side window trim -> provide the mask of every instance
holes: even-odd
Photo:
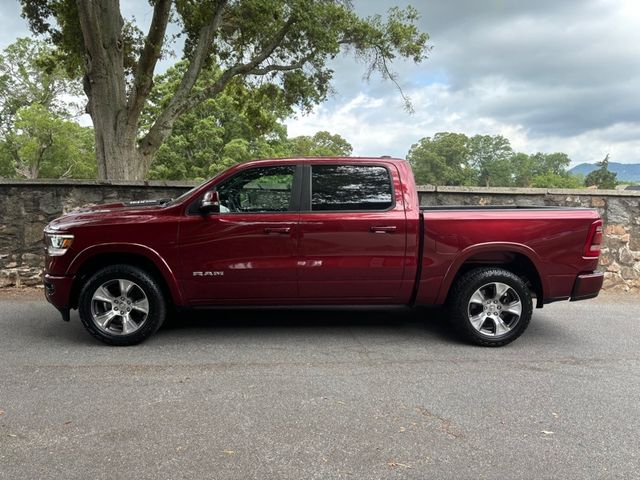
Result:
[[[345,212],[349,213],[366,212],[385,212],[395,209],[396,205],[396,200],[394,178],[388,165],[384,164],[373,164],[365,163],[361,164],[351,163],[309,163],[304,165],[302,188],[302,197],[300,205],[300,212],[321,214]],[[338,166],[345,165],[367,167],[373,167],[384,168],[387,172],[389,182],[391,198],[391,205],[387,208],[382,209],[338,210],[312,210],[312,168],[314,165],[327,166]]]

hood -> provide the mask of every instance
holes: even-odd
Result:
[[[168,200],[141,200],[136,201],[83,206],[53,220],[46,226],[46,230],[64,231],[68,231],[79,226],[101,224],[111,224],[142,223],[165,213],[167,208],[162,205]]]

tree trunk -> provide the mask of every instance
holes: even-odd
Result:
[[[98,178],[106,180],[143,180],[147,172],[143,167],[141,157],[136,147],[136,139],[135,132],[121,131],[117,128],[113,129],[102,125],[99,127],[95,126],[96,149],[96,156],[98,167]],[[97,117],[94,121],[94,125],[97,125]]]
[[[95,132],[98,178],[105,180],[142,180],[146,173],[139,156],[136,143],[137,127],[137,117],[130,119],[128,114],[124,67],[122,31],[123,21],[120,13],[118,0],[77,0],[79,15],[84,41],[86,47],[84,89],[88,99],[87,111],[91,116]]]

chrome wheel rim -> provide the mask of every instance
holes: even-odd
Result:
[[[149,302],[144,290],[135,282],[125,279],[114,279],[106,282],[96,289],[91,300],[91,310],[92,320],[96,327],[102,331],[114,335],[130,335],[139,330],[147,321],[149,310]]]
[[[502,336],[510,332],[520,320],[522,312],[522,302],[516,291],[507,284],[499,282],[493,282],[484,285],[477,289],[471,297],[468,304],[468,319],[475,330],[484,335],[494,337]]]

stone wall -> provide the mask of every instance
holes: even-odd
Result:
[[[187,182],[125,182],[67,181],[20,181],[0,179],[0,287],[34,285],[39,285],[43,254],[42,233],[44,226],[51,220],[82,205],[134,200],[176,197],[194,184]],[[419,186],[421,205],[506,205],[588,207],[598,209],[605,223],[605,241],[600,264],[606,273],[605,288],[621,291],[640,291],[640,191],[618,191],[441,187]]]
[[[43,229],[48,222],[59,216],[83,205],[158,198],[169,198],[178,196],[193,185],[180,182],[102,182],[80,180],[50,181],[20,181],[0,179],[0,287],[40,285],[43,260]]]

